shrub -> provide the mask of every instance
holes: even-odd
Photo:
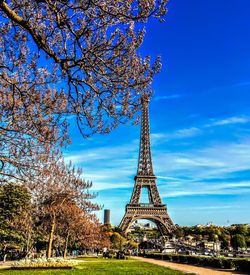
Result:
[[[27,259],[17,261],[13,263],[11,268],[14,269],[18,270],[25,269],[39,269],[43,268],[48,269],[53,269],[57,268],[64,269],[70,269],[74,266],[72,262],[70,262],[66,261],[61,258],[48,258],[50,259],[43,258],[39,258],[37,259],[31,259],[33,260]]]
[[[248,272],[250,272],[250,260],[246,259],[237,259],[233,260],[233,262],[237,271]]]
[[[222,260],[221,258],[217,258],[203,257],[201,264],[205,266],[208,266],[216,268],[223,268]]]
[[[173,261],[172,257],[173,256],[169,254],[165,254],[164,256],[163,254],[163,260],[172,261]]]
[[[175,262],[179,262],[180,260],[181,255],[180,257],[177,255],[172,255],[172,261]]]
[[[185,255],[179,255],[179,262],[184,263],[188,263],[189,256]]]
[[[190,255],[162,254],[157,253],[159,254],[146,254],[146,257],[150,258],[159,259],[176,262],[185,263],[196,265],[206,266],[210,267],[219,268],[230,269],[234,269],[234,267],[237,271],[248,272],[250,271],[250,260],[246,259],[238,259],[228,258],[218,257],[194,256]]]
[[[193,264],[201,264],[202,258],[203,257],[191,256],[185,256],[188,258],[186,258],[188,263]]]
[[[235,268],[234,261],[230,258],[221,258],[223,268],[226,269],[233,269]]]

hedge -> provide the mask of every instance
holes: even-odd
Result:
[[[215,268],[234,269],[238,271],[249,272],[250,272],[250,259],[229,258],[219,257],[197,256],[188,255],[168,254],[163,254],[157,253],[155,254],[147,254],[145,255],[141,254],[138,256],[143,256],[145,257],[163,260],[171,261],[179,263],[184,263],[203,266],[211,267]]]
[[[236,259],[238,260],[234,260],[235,269],[239,271],[248,272],[250,272],[250,260],[244,259]]]

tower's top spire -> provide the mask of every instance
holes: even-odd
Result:
[[[150,102],[149,96],[145,94],[146,95],[143,95],[141,99],[142,101],[142,108],[141,125],[140,146],[138,163],[137,176],[154,176],[152,161],[151,155],[150,140],[150,136],[149,115],[149,100]]]

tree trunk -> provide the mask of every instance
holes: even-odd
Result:
[[[7,257],[6,251],[7,247],[7,245],[4,245],[3,250],[3,262],[5,262]]]
[[[68,231],[65,241],[64,253],[63,254],[64,260],[67,256],[67,249],[69,237],[69,231]]]
[[[29,228],[28,231],[28,233],[26,245],[26,252],[25,250],[26,253],[26,257],[28,255],[30,248],[31,233],[31,228]]]
[[[56,216],[54,212],[53,213],[52,221],[51,225],[51,229],[49,238],[49,242],[47,254],[47,258],[50,258],[52,254],[52,248],[54,235],[56,222]]]

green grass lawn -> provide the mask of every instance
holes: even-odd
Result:
[[[120,274],[141,275],[181,275],[186,274],[178,271],[171,270],[167,268],[143,262],[135,260],[127,260],[105,259],[84,258],[80,259],[87,262],[79,262],[73,270],[15,270],[0,270],[0,274],[7,275],[25,275],[23,274],[32,275],[44,275],[42,274],[51,275],[78,275],[82,274],[93,275],[105,275],[109,274],[120,275]]]

